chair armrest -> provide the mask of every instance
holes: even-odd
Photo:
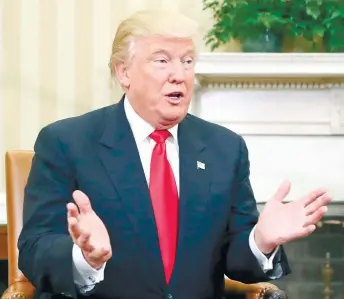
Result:
[[[263,295],[263,298],[266,299],[288,299],[287,295],[286,294],[283,290],[277,289],[267,288],[269,289],[266,289]]]
[[[270,283],[265,282],[261,283],[251,284],[245,284],[238,281],[231,280],[226,278],[225,281],[225,295],[236,294],[245,294],[247,299],[287,299],[285,292],[281,290],[276,286]]]
[[[33,285],[29,282],[27,281],[19,281],[10,285],[0,298],[3,299],[33,299],[35,289]]]

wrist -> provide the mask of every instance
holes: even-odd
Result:
[[[103,267],[104,264],[103,263],[101,264],[88,262],[90,266],[94,269],[98,271],[99,270]]]
[[[254,239],[256,244],[258,248],[263,254],[267,255],[272,253],[278,245],[273,242],[267,240],[257,227],[254,232]]]

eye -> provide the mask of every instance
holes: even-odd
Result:
[[[156,59],[155,62],[162,63],[163,64],[167,63],[167,60],[165,59]]]
[[[193,59],[188,59],[184,60],[184,63],[189,64],[193,64]]]

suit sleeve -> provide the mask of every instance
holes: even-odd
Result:
[[[71,165],[67,159],[60,141],[55,131],[55,127],[47,126],[39,134],[34,147],[35,155],[32,162],[32,166],[24,193],[23,226],[18,242],[19,256],[19,268],[32,283],[40,293],[64,294],[76,298],[77,292],[73,277],[73,266],[72,254],[73,242],[68,233],[66,204],[72,200],[72,193],[75,189],[75,182]]]
[[[254,283],[267,281],[271,280],[271,272],[264,272],[256,257],[251,250],[249,243],[249,237],[251,232],[258,220],[259,215],[256,202],[249,178],[250,172],[250,167],[247,147],[245,141],[240,136],[240,151],[238,164],[236,170],[236,176],[232,191],[232,197],[234,202],[231,208],[230,218],[227,233],[225,240],[226,247],[226,275],[231,279],[240,281],[244,283]],[[281,246],[274,258],[274,269],[280,268],[284,275],[289,274],[290,270],[283,247]]]

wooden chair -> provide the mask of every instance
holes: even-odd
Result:
[[[32,158],[34,153],[31,151],[10,151],[6,153],[6,185],[8,230],[8,254],[9,274],[8,279],[9,287],[2,296],[2,299],[32,299],[34,294],[35,288],[26,278],[18,268],[18,259],[17,240],[22,227],[23,200],[24,196],[24,188],[26,184],[31,165]],[[269,283],[249,284],[245,284],[235,281],[229,279],[225,279],[226,293],[235,293],[245,295],[246,299],[284,298],[282,294],[277,287]]]
[[[34,288],[32,285],[18,268],[18,257],[17,242],[22,226],[23,201],[24,195],[24,189],[31,166],[31,161],[34,153],[30,151],[12,151],[6,153],[6,190],[7,206],[8,254],[8,284],[9,286],[2,296],[2,299],[6,298],[17,299],[32,299],[34,294]]]

